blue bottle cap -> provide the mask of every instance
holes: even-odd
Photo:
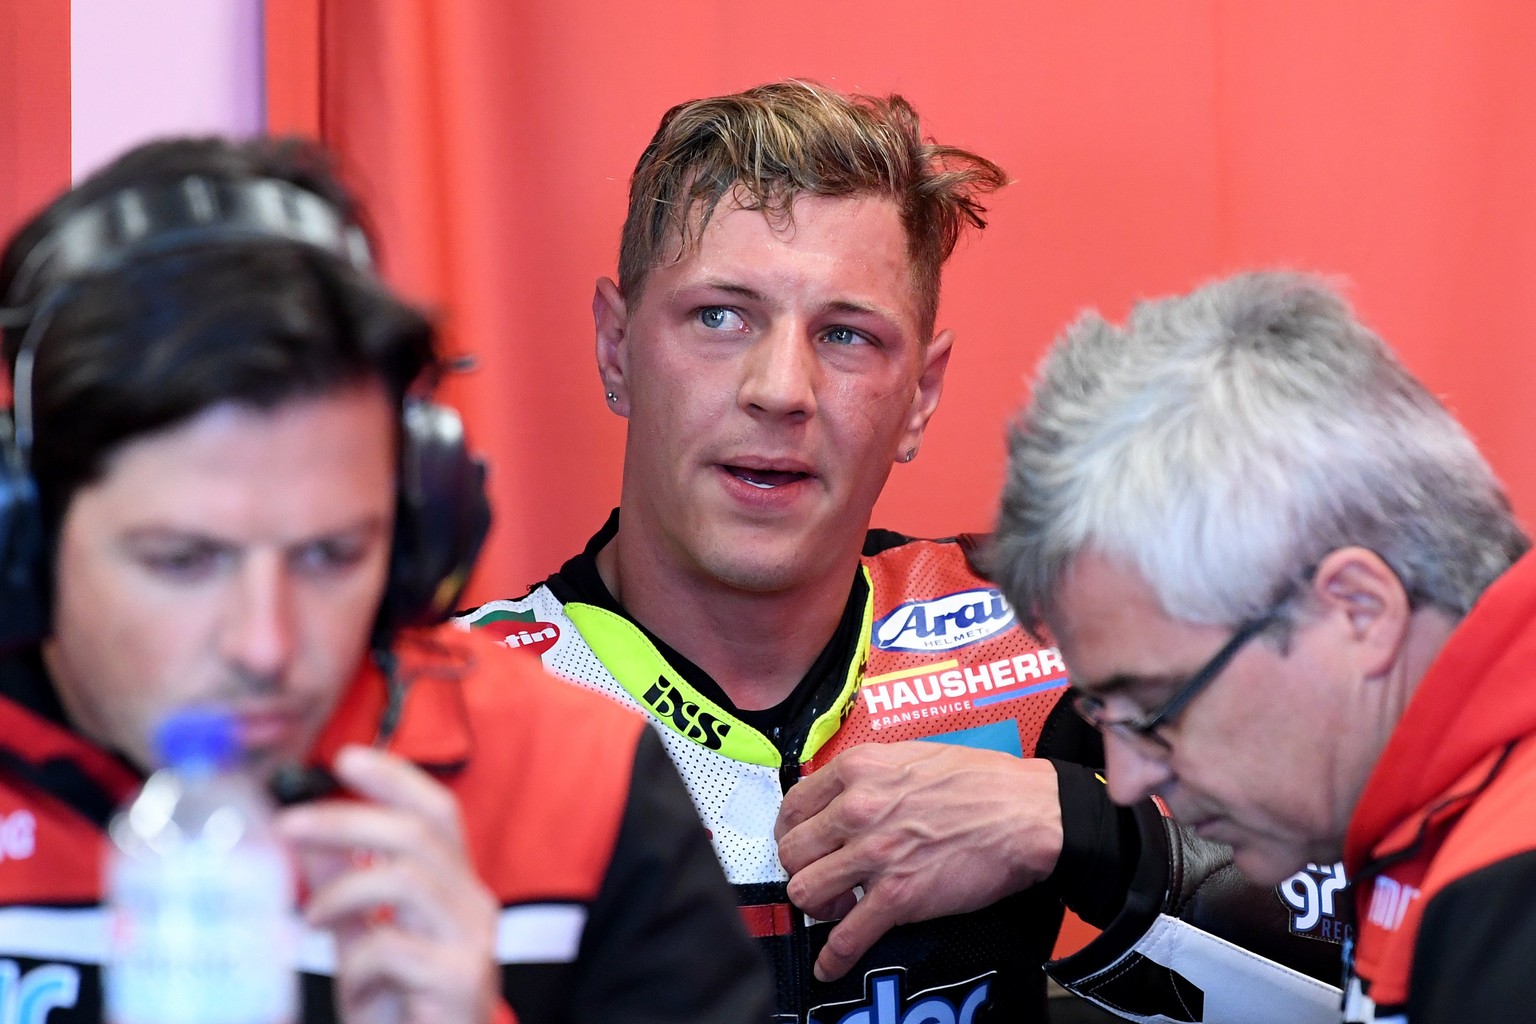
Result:
[[[178,710],[163,720],[156,731],[155,746],[160,764],[175,768],[207,768],[224,767],[233,763],[239,750],[239,741],[235,718],[227,710],[206,706],[194,706]]]

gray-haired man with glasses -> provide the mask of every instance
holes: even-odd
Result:
[[[1238,868],[1261,883],[1343,857],[1355,884],[1356,934],[1346,946],[1346,1020],[1432,1022],[1529,1019],[1536,997],[1536,695],[1536,564],[1499,483],[1458,423],[1323,282],[1291,273],[1251,273],[1138,307],[1121,329],[1089,313],[1066,331],[1042,365],[1031,402],[1015,428],[992,569],[1022,619],[1050,628],[1072,674],[1075,709],[1104,732],[1109,792],[1120,803],[1155,796],[1199,834],[1232,844]]]

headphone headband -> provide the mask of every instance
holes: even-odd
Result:
[[[205,243],[275,239],[307,244],[337,256],[360,271],[372,273],[373,265],[367,239],[359,226],[348,222],[330,201],[294,183],[270,177],[219,177],[193,174],[176,179],[120,188],[68,215],[28,252],[10,286],[6,324],[28,327],[17,352],[13,375],[13,444],[23,468],[27,467],[32,442],[31,381],[36,349],[57,304],[47,300],[73,278],[112,268],[131,256],[179,250]],[[28,310],[16,300],[32,295]]]
[[[73,277],[115,265],[126,256],[184,248],[202,242],[278,238],[306,244],[334,254],[359,270],[371,271],[373,264],[368,242],[360,227],[347,221],[328,200],[292,182],[271,178],[224,178],[190,174],[177,180],[120,188],[70,214],[28,253],[9,288],[7,305],[15,305]]]
[[[25,328],[13,371],[13,417],[0,416],[0,652],[39,639],[48,629],[49,571],[47,544],[37,488],[29,471],[33,436],[33,372],[38,347],[55,312],[73,291],[70,284],[86,274],[112,269],[131,258],[226,242],[285,240],[316,248],[371,276],[373,266],[365,234],[326,198],[283,179],[192,176],[121,188],[68,215],[28,252],[9,289],[0,324]],[[486,534],[490,518],[482,462],[467,450],[457,413],[422,400],[408,397],[401,411],[400,483],[389,579],[371,640],[382,651],[400,627],[440,622],[452,613]]]

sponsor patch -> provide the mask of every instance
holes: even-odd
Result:
[[[1309,864],[1301,871],[1280,883],[1277,890],[1282,900],[1291,910],[1289,929],[1293,934],[1341,944],[1351,936],[1352,929],[1335,911],[1336,896],[1345,889],[1346,879],[1342,862],[1331,865]]]
[[[979,1011],[988,1005],[992,973],[950,985],[931,988],[919,993],[904,995],[905,969],[898,968],[872,972],[865,979],[865,998],[858,1002],[827,1004],[812,1008],[807,1024],[973,1024]]]
[[[1402,923],[1411,903],[1421,896],[1420,888],[1381,875],[1376,878],[1371,900],[1366,917],[1371,923],[1388,931],[1395,931]]]
[[[77,1005],[80,987],[80,971],[74,966],[55,963],[45,964],[23,971],[15,959],[0,960],[0,1024],[44,1024],[53,1009],[70,1010]]]
[[[1022,742],[1017,721],[1013,719],[1007,719],[1000,722],[925,736],[922,741],[964,746],[975,749],[992,750],[1023,758]]]
[[[963,665],[953,659],[864,679],[857,698],[871,717],[871,727],[876,730],[918,718],[943,716],[1022,697],[1068,684],[1064,661],[1054,647],[974,665]]]
[[[642,699],[656,715],[666,721],[679,733],[711,750],[720,750],[724,740],[731,730],[730,723],[722,721],[672,686],[666,676],[659,676],[656,682],[642,694]]]
[[[561,636],[558,625],[536,620],[531,612],[517,612],[499,611],[490,613],[472,624],[474,629],[482,630],[512,648],[525,650],[540,656],[554,646]]]
[[[873,644],[881,650],[915,653],[950,651],[983,641],[1013,626],[1016,620],[1013,611],[996,588],[977,588],[949,594],[938,598],[904,603],[873,624]]]

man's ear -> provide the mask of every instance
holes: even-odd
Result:
[[[1396,663],[1405,643],[1413,612],[1410,599],[1401,580],[1379,555],[1365,547],[1346,547],[1331,552],[1319,563],[1310,588],[1312,601],[1329,613],[1338,615],[1354,648],[1362,659],[1359,666],[1367,679],[1383,675]]]
[[[895,457],[897,461],[910,462],[920,447],[923,433],[939,402],[954,337],[953,330],[945,329],[937,334],[922,351],[920,373],[915,384],[906,422]]]
[[[596,335],[596,360],[608,407],[617,414],[626,418],[629,414],[629,400],[626,371],[627,365],[627,305],[613,279],[605,277],[597,279],[593,300],[593,311]]]

